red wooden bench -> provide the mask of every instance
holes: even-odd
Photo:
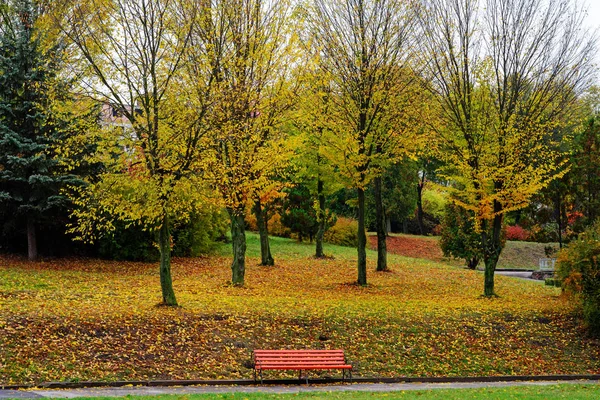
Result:
[[[341,369],[343,373],[342,379],[345,379],[345,371],[349,371],[350,382],[352,382],[352,365],[348,364],[345,359],[344,350],[254,350],[254,380],[256,381],[258,371],[260,375],[261,384],[263,381],[263,370],[299,370],[299,379],[301,379],[302,371],[322,369]],[[308,385],[308,376],[306,376],[306,381]]]

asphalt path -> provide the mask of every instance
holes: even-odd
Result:
[[[490,388],[521,386],[542,386],[560,384],[600,384],[600,380],[574,380],[572,381],[555,381],[485,382],[433,383],[385,383],[363,384],[308,385],[230,386],[205,386],[163,387],[154,387],[140,386],[136,387],[59,389],[0,390],[0,399],[68,398],[93,397],[155,396],[160,395],[181,395],[211,393],[258,393],[273,394],[284,393],[293,394],[307,392],[332,392],[357,391],[380,392],[447,389]]]
[[[523,279],[536,281],[539,282],[544,282],[543,280],[531,279],[532,273],[533,272],[529,271],[510,271],[496,270],[495,274]]]

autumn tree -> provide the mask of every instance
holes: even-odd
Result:
[[[302,78],[303,90],[295,110],[294,123],[295,138],[298,142],[295,148],[295,154],[292,160],[295,172],[296,180],[306,185],[312,196],[317,225],[317,230],[315,234],[315,258],[321,258],[325,257],[323,246],[324,235],[332,221],[332,216],[328,208],[326,198],[343,187],[335,172],[335,168],[326,153],[330,150],[327,145],[327,140],[334,128],[333,123],[329,117],[329,111],[332,106],[330,80],[328,76],[313,61],[307,65]],[[310,35],[306,34],[303,40],[310,41]]]
[[[95,0],[57,1],[52,3],[53,11],[48,23],[55,28],[66,44],[73,64],[73,73],[80,77],[80,93],[105,105],[105,127],[97,155],[105,164],[105,172],[78,193],[76,215],[79,225],[74,229],[82,236],[90,237],[98,230],[111,231],[114,227],[114,218],[127,224],[141,224],[144,228],[157,233],[160,256],[160,277],[163,305],[177,305],[171,277],[171,229],[174,217],[188,213],[196,204],[190,170],[196,156],[198,139],[204,132],[197,120],[201,115],[195,108],[198,104],[186,104],[178,76],[187,60],[187,52],[197,10],[195,5],[168,0],[111,1]]]
[[[344,2],[329,0],[315,0],[309,15],[309,30],[312,34],[313,43],[312,54],[318,61],[320,68],[330,79],[332,105],[329,115],[335,129],[327,140],[330,149],[327,153],[335,167],[345,176],[349,185],[357,190],[358,200],[358,284],[367,285],[366,262],[365,207],[365,191],[370,182],[380,174],[382,167],[402,151],[403,133],[396,123],[403,115],[398,106],[407,84],[411,81],[409,63],[412,53],[411,43],[413,22],[406,2],[398,0],[351,0]],[[383,256],[385,252],[385,237],[379,243],[378,252]],[[378,269],[387,269],[384,257],[378,257]]]
[[[292,27],[289,22],[290,7],[287,2],[270,2],[259,0],[217,0],[205,3],[206,14],[201,21],[206,45],[194,49],[198,58],[202,58],[215,72],[215,97],[212,102],[210,119],[211,131],[202,145],[205,149],[201,167],[202,174],[220,193],[231,220],[231,232],[233,245],[232,284],[244,285],[246,244],[245,235],[245,209],[249,205],[256,207],[255,202],[266,189],[271,186],[279,168],[286,159],[283,132],[279,127],[294,98],[290,77],[294,64]]]
[[[600,172],[598,166],[600,163],[600,109],[600,102],[598,98],[599,93],[598,88],[593,88],[590,95],[586,96],[588,105],[586,110],[589,114],[582,130],[576,134],[573,142],[572,167],[570,174],[571,182],[575,197],[585,217],[585,222],[591,226],[600,215]]]
[[[501,250],[502,218],[507,212],[525,207],[531,196],[562,173],[560,167],[565,161],[551,135],[564,124],[578,96],[589,84],[592,77],[592,63],[595,40],[593,35],[581,29],[583,14],[570,1],[540,0],[488,0],[481,2],[474,0],[426,0],[421,15],[423,55],[427,61],[430,89],[440,108],[438,117],[444,127],[438,129],[440,160],[452,166],[452,178],[464,188],[455,203],[475,214],[475,226],[481,237],[482,256],[485,264],[484,296],[494,296],[494,273]]]

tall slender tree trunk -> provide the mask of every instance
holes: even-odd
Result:
[[[171,267],[170,229],[168,216],[164,215],[161,226],[159,230],[159,241],[160,263],[160,280],[163,300],[163,304],[169,306],[178,306],[172,284]]]
[[[315,238],[316,243],[315,258],[322,258],[325,256],[323,248],[323,241],[325,230],[326,225],[325,202],[324,187],[323,189],[324,183],[322,179],[318,179],[317,186],[317,194],[319,206],[318,215],[317,213],[318,221],[318,229]]]
[[[376,271],[387,271],[387,253],[386,240],[387,236],[386,227],[386,219],[382,195],[382,177],[378,177],[374,179],[374,190],[376,210],[376,220],[377,242],[377,264]]]
[[[562,205],[560,192],[561,191],[557,190],[554,203],[555,203],[555,219],[557,223],[558,230],[557,231],[558,240],[559,244],[559,248],[562,249],[563,245],[562,234],[562,228],[563,230],[562,223],[563,220],[562,215]]]
[[[245,225],[243,212],[240,210],[228,209],[231,221],[231,229],[233,253],[233,261],[231,265],[232,273],[232,284],[238,286],[244,286],[245,266],[246,240],[245,233]]]
[[[417,218],[419,229],[421,235],[425,235],[425,231],[423,219],[424,218],[424,214],[422,202],[422,194],[424,186],[424,178],[418,183],[417,188]]]
[[[482,243],[484,247],[484,262],[485,266],[484,275],[484,296],[488,297],[495,296],[494,285],[494,279],[495,271],[502,249],[501,237],[502,219],[502,215],[496,215],[493,220],[492,225],[492,232],[491,237],[487,231],[487,224],[483,224],[482,229]],[[501,208],[499,204],[495,201],[495,208]]]
[[[36,229],[34,218],[28,215],[27,220],[27,230],[28,252],[28,258],[31,262],[37,260],[38,256],[37,244]]]
[[[256,199],[254,206],[254,212],[257,222],[259,233],[261,249],[261,265],[266,266],[274,266],[274,260],[271,254],[268,233],[267,219],[264,211],[262,207],[260,199]]]
[[[367,285],[366,251],[366,240],[365,225],[365,193],[363,188],[357,188],[358,196],[358,250],[358,258],[357,262],[358,272],[358,278],[357,283],[360,285]]]

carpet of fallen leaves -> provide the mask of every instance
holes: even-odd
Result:
[[[358,287],[350,283],[356,279],[355,260],[299,258],[279,261],[275,267],[259,267],[255,258],[248,261],[245,288],[230,287],[229,258],[221,257],[173,260],[174,285],[181,308],[159,307],[160,291],[157,266],[153,264],[76,259],[30,263],[21,259],[0,256],[0,384],[35,383],[50,381],[241,378],[252,378],[251,359],[252,349],[344,348],[357,376],[446,376],[532,374],[600,373],[600,342],[585,338],[572,308],[557,288],[500,276],[495,279],[499,298],[481,298],[482,282],[481,273],[421,260],[390,257],[391,272],[376,273],[369,259],[369,287]],[[283,372],[269,371],[265,377],[291,376]],[[335,371],[310,373],[337,376]]]
[[[440,261],[445,260],[443,253],[436,238],[431,237],[407,235],[403,235],[401,236],[389,236],[386,241],[386,246],[389,253],[401,255],[406,257],[426,259],[436,261]],[[376,250],[377,246],[377,235],[368,235],[369,244],[369,248]]]

